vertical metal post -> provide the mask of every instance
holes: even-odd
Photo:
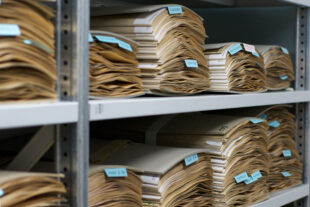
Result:
[[[88,73],[89,55],[88,40],[90,9],[90,4],[89,0],[57,0],[57,15],[58,29],[57,37],[59,42],[57,51],[58,51],[57,60],[60,71],[60,88],[59,93],[61,101],[74,101],[78,102],[79,111],[77,123],[60,125],[57,127],[56,150],[56,155],[57,171],[65,174],[66,178],[64,182],[68,190],[68,196],[69,206],[76,207],[84,207],[88,206],[88,180],[89,158],[89,126],[88,103]]]
[[[309,57],[310,37],[309,38],[310,30],[310,16],[309,9],[305,8],[298,8],[297,15],[296,53],[296,71],[295,90],[309,90],[310,61]],[[310,151],[309,153],[310,145],[309,137],[310,135],[310,126],[309,128],[310,120],[310,112],[309,103],[301,103],[296,105],[296,118],[297,130],[296,141],[298,150],[302,158],[303,164],[303,173],[304,171],[303,180],[304,183],[309,183],[309,179],[310,167],[308,162],[310,161]],[[308,196],[305,199],[295,202],[295,206],[302,206],[309,207],[310,205]]]

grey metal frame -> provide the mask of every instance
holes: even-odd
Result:
[[[58,29],[57,38],[58,54],[57,59],[59,70],[60,89],[59,91],[60,99],[66,101],[78,101],[78,122],[69,124],[57,125],[56,150],[56,166],[57,172],[64,173],[66,177],[64,182],[68,190],[68,200],[71,207],[84,207],[88,205],[88,180],[89,158],[89,129],[88,106],[88,64],[89,60],[88,43],[88,38],[90,11],[90,4],[88,0],[57,0],[57,19]]]

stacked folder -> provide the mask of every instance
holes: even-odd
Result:
[[[219,92],[235,92],[239,93],[248,92],[259,92],[267,90],[266,80],[266,76],[264,68],[264,61],[262,56],[255,47],[255,46],[243,43],[233,42],[232,43],[210,44],[205,45],[205,57],[207,61],[210,72],[210,76],[211,86],[209,90]]]
[[[279,90],[284,89],[290,87],[290,82],[294,80],[295,78],[294,69],[293,65],[288,49],[285,48],[280,46],[268,46],[258,45],[260,46],[256,46],[258,51],[261,53],[264,58],[265,68],[267,76],[267,88],[270,90]]]
[[[123,35],[136,41],[139,43],[137,56],[142,75],[143,86],[147,93],[151,93],[167,95],[180,94],[189,94],[198,93],[207,90],[210,84],[208,67],[203,52],[203,47],[206,36],[202,18],[191,10],[183,6],[177,5],[155,5],[149,6],[130,8],[131,7],[107,8],[100,8],[92,11],[91,28],[95,30],[104,30],[114,32]]]
[[[3,0],[0,9],[0,96],[0,100],[3,101],[37,99],[56,98],[55,84],[57,79],[56,66],[54,55],[54,27],[51,20],[54,15],[51,9],[36,1],[30,0]]]
[[[58,206],[58,202],[64,202],[65,200],[64,195],[66,194],[66,190],[64,186],[58,179],[64,176],[55,174],[35,173],[18,172],[8,171],[0,171],[0,198],[1,206],[6,207],[27,207],[42,206],[51,207]]]
[[[91,207],[105,206],[114,207],[142,207],[142,183],[141,178],[137,175],[135,171],[127,168],[123,166],[109,166],[93,165],[90,167],[89,178],[89,191],[88,196],[89,202],[88,206]]]
[[[146,142],[151,143],[156,143],[159,145],[196,148],[203,148],[210,154],[213,171],[213,182],[212,186],[214,195],[215,206],[248,206],[254,203],[268,198],[269,193],[267,181],[268,177],[270,161],[267,146],[267,132],[268,126],[265,120],[254,117],[245,117],[216,115],[196,113],[184,114],[169,117],[165,119],[164,117],[155,117],[141,118],[133,120],[118,120],[117,125],[113,129],[115,136],[124,137],[126,136],[138,140],[145,136]]]
[[[93,98],[110,97],[114,97],[137,96],[143,94],[142,83],[140,76],[141,71],[137,68],[138,64],[136,57],[137,47],[137,43],[123,36],[108,32],[98,31],[92,31],[89,37],[90,47],[90,74],[89,72],[90,80],[90,96]]]
[[[142,181],[142,194],[143,206],[159,206],[163,207],[182,206],[213,206],[212,189],[212,172],[210,158],[200,149],[193,149],[177,148],[163,147],[133,143],[125,141],[114,141],[107,145],[101,150],[97,151],[92,157],[92,161],[96,163],[107,164],[118,164],[129,167],[141,172],[140,174]]]
[[[303,183],[302,182],[302,173],[303,169],[300,156],[299,156],[294,138],[296,136],[296,132],[295,117],[289,110],[287,106],[283,106],[279,105],[266,109],[263,113],[259,114],[268,121],[269,125],[268,135],[269,139],[268,144],[268,148],[271,160],[270,173],[268,179],[269,186],[271,191],[275,191],[283,189]]]

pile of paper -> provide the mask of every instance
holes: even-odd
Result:
[[[91,165],[89,173],[89,180],[88,207],[108,206],[111,207],[142,207],[142,182],[140,178],[132,169],[128,169],[123,166],[111,166]]]
[[[287,106],[283,106],[279,105],[266,109],[263,113],[259,114],[268,121],[269,125],[268,135],[269,139],[268,144],[268,149],[270,154],[271,162],[270,169],[270,173],[268,179],[269,186],[271,191],[275,191],[296,185],[301,184],[302,182],[302,175],[303,169],[300,156],[299,156],[294,138],[296,134],[295,116],[289,111]]]
[[[123,36],[108,32],[98,31],[92,31],[89,37],[90,47],[90,74],[89,72],[90,80],[90,89],[89,93],[92,98],[111,97],[137,96],[144,93],[142,88],[141,73],[140,69],[137,68],[138,64],[136,57],[137,47],[137,43]]]
[[[0,205],[4,207],[22,207],[47,206],[53,207],[58,205],[58,202],[65,202],[64,196],[66,192],[65,186],[57,179],[64,177],[62,175],[56,174],[34,173],[21,172],[5,171],[0,171]]]
[[[54,56],[54,27],[51,20],[54,15],[52,10],[42,4],[32,0],[3,0],[0,7],[0,95],[0,101],[36,99],[56,98],[55,83],[57,78],[56,67]]]
[[[267,87],[266,84],[266,76],[264,68],[264,61],[262,55],[256,50],[255,46],[243,43],[239,43],[233,42],[235,43],[209,44],[205,45],[205,57],[207,61],[210,72],[210,77],[211,85],[210,90],[220,92],[258,92],[265,91]]]
[[[157,138],[157,144],[162,145],[186,147],[205,148],[211,155],[211,160],[213,171],[213,188],[215,202],[215,206],[248,206],[251,204],[268,198],[268,190],[267,179],[269,171],[269,157],[267,149],[267,137],[266,132],[267,124],[261,119],[245,117],[212,115],[208,114],[195,113],[191,114],[177,115],[164,126],[159,132]]]
[[[149,93],[169,95],[176,94],[189,94],[198,93],[207,90],[210,84],[208,67],[203,52],[203,47],[206,36],[202,18],[191,10],[183,6],[177,5],[154,5],[141,7],[100,8],[92,11],[91,28],[95,30],[104,30],[118,33],[134,40],[139,43],[137,56],[142,74],[143,87]]]
[[[212,172],[210,158],[203,152],[206,150],[163,147],[118,141],[106,145],[103,149],[96,152],[92,157],[92,161],[96,163],[108,164],[119,164],[123,166],[128,166],[141,172],[140,174],[142,181],[142,194],[143,206],[165,207],[188,206],[213,206],[212,189]]]
[[[290,87],[290,82],[294,80],[295,78],[294,69],[293,65],[288,49],[285,48],[280,46],[267,46],[259,45],[255,47],[257,48],[257,50],[261,53],[264,58],[265,68],[267,76],[267,88],[270,90],[277,90],[284,89]]]

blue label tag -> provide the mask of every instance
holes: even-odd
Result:
[[[240,174],[234,177],[234,178],[236,182],[236,183],[240,183],[247,180],[249,178],[246,172],[244,172]]]
[[[258,57],[260,57],[258,53],[256,52],[252,52],[252,55]]]
[[[21,34],[21,32],[19,26],[16,24],[0,24],[0,36],[20,36]]]
[[[281,172],[281,174],[285,177],[290,177],[292,175],[288,172]]]
[[[109,177],[126,177],[128,176],[127,171],[127,169],[125,168],[109,168],[111,169],[106,169],[104,170],[108,178]]]
[[[198,64],[196,60],[185,60],[185,64],[187,68],[198,68]]]
[[[262,119],[258,119],[257,117],[257,119],[253,118],[254,119],[250,119],[250,122],[254,124],[257,124],[263,122],[263,120]]]
[[[4,194],[4,192],[1,188],[0,190],[0,196],[1,198]]]
[[[91,34],[89,34],[88,42],[94,42],[94,40]]]
[[[180,6],[169,6],[168,9],[168,11],[170,15],[175,14],[182,14],[183,10],[182,12],[182,7]]]
[[[129,51],[132,52],[132,48],[131,45],[123,41],[119,40],[118,39],[118,43],[119,47]]]
[[[257,181],[257,179],[250,176],[251,177],[247,177],[249,178],[245,180],[245,184],[247,185],[252,183],[256,181]]]
[[[251,174],[251,177],[257,180],[262,177],[262,175],[260,171],[259,170]]]
[[[240,43],[236,44],[235,44],[229,48],[228,53],[229,51],[230,55],[233,55],[237,53],[242,50],[242,47]]]
[[[271,127],[274,127],[275,128],[281,125],[280,124],[278,121],[271,121],[271,123],[270,121],[268,125]]]
[[[290,150],[283,150],[282,153],[284,157],[291,157],[292,155]]]
[[[41,49],[49,53],[50,53],[53,51],[47,47],[44,45],[43,45],[40,43],[29,40],[25,40],[22,42],[26,43],[24,44],[33,45],[40,48]]]
[[[280,76],[281,81],[282,80],[284,80],[288,79],[288,76],[287,75],[282,75],[284,76]]]
[[[187,157],[184,159],[186,167],[187,166],[188,166],[197,161],[198,161],[198,155],[196,154],[192,154],[194,155],[191,155]]]
[[[117,43],[118,45],[119,40],[117,38],[113,37],[99,35],[95,35],[95,37],[98,41],[108,43]]]
[[[289,54],[289,52],[287,48],[281,47],[282,52],[285,54]]]
[[[266,120],[267,119],[267,115],[266,114],[263,114],[259,117],[262,119]]]

